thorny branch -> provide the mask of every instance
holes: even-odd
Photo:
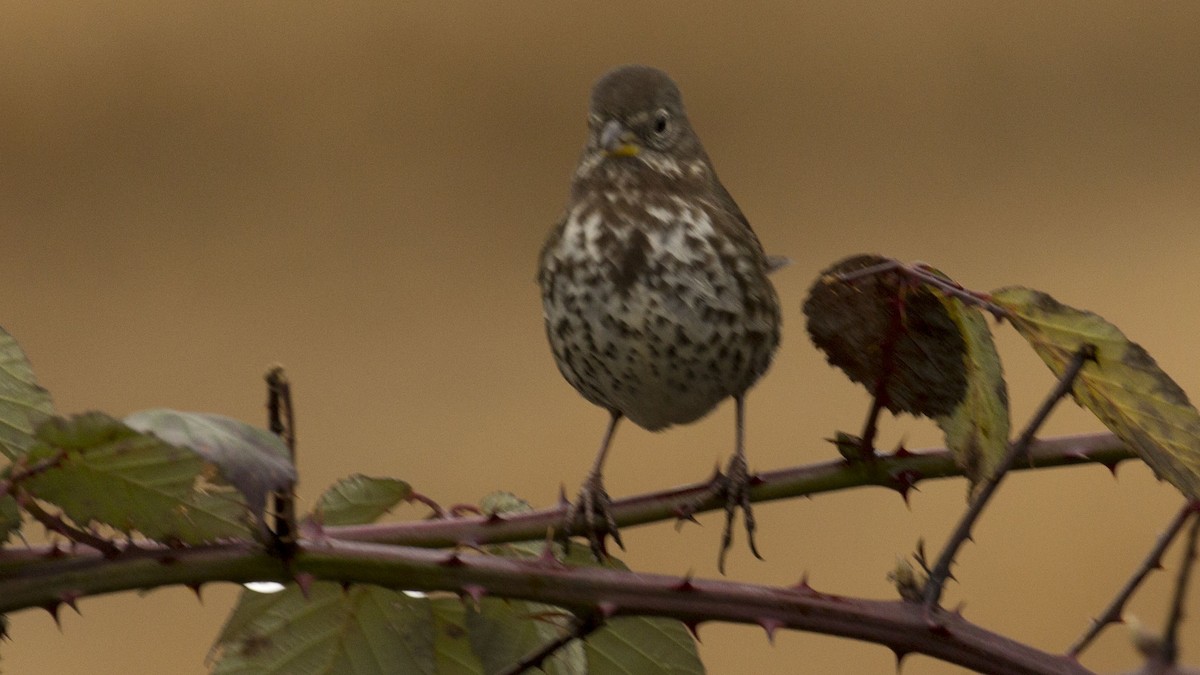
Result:
[[[1088,630],[1067,649],[1068,656],[1076,657],[1092,642],[1107,625],[1121,622],[1124,608],[1130,597],[1149,573],[1162,567],[1162,558],[1166,550],[1192,515],[1197,512],[1197,503],[1187,502],[1176,514],[1164,532],[1160,534],[1151,550],[1138,568],[1098,617],[1093,620]]]
[[[587,568],[347,540],[352,537],[390,539],[432,547],[454,547],[462,544],[541,539],[548,526],[561,521],[561,507],[510,517],[464,517],[386,525],[332,528],[303,533],[296,557],[284,562],[251,541],[172,549],[148,541],[122,546],[110,557],[85,549],[64,551],[55,546],[0,550],[0,614],[26,607],[44,607],[53,612],[60,603],[89,595],[183,583],[195,588],[209,581],[291,580],[300,576],[405,589],[459,591],[470,586],[496,596],[530,599],[560,606],[580,616],[651,615],[677,618],[693,628],[704,620],[758,624],[770,634],[782,627],[859,639],[887,646],[901,656],[916,651],[987,673],[1064,673],[1082,675],[1089,672],[1072,659],[1042,652],[971,624],[956,614],[947,614],[933,627],[921,605],[905,601],[874,601],[818,593],[805,582],[785,588]],[[903,492],[922,479],[962,475],[952,456],[946,451],[914,453],[899,451],[870,463],[838,461],[765,473],[751,493],[758,502],[874,484]],[[1035,441],[1029,446],[1030,461],[1020,469],[1093,462],[1111,466],[1134,455],[1109,433]],[[626,525],[672,519],[678,504],[705,490],[706,482],[683,488],[627,498],[617,503],[616,512]]]
[[[211,581],[290,581],[299,576],[351,584],[360,583],[405,590],[464,592],[465,588],[483,589],[488,595],[537,601],[558,606],[582,616],[596,611],[607,617],[642,615],[675,618],[694,628],[704,621],[720,621],[762,626],[769,638],[778,629],[794,629],[861,640],[886,646],[898,654],[921,653],[984,673],[1044,675],[1086,675],[1091,672],[1070,658],[1046,653],[973,624],[958,615],[948,615],[937,627],[931,627],[921,605],[908,602],[871,600],[820,593],[804,582],[788,588],[717,580],[706,580],[592,567],[577,567],[536,559],[514,559],[408,547],[328,540],[316,542],[301,539],[291,568],[250,541],[174,550],[141,548],[108,560],[94,553],[67,554],[0,575],[0,614],[26,607],[42,607],[54,612],[62,602],[92,595],[175,584],[199,585]]]
[[[1172,665],[1176,663],[1179,655],[1178,634],[1180,625],[1184,616],[1184,607],[1189,579],[1194,567],[1196,556],[1197,537],[1200,532],[1200,514],[1192,516],[1192,523],[1190,528],[1176,580],[1174,595],[1166,627],[1164,629],[1162,648],[1162,657],[1165,662]]]
[[[940,449],[925,451],[905,451],[880,456],[872,462],[850,462],[838,460],[760,473],[753,478],[750,494],[752,502],[763,502],[868,486],[884,487],[904,495],[923,480],[963,476],[963,471],[950,451]],[[548,528],[561,527],[564,506],[557,506],[516,514],[436,519],[411,522],[326,527],[320,531],[308,532],[309,536],[430,547],[448,547],[543,539]],[[1097,463],[1111,468],[1136,455],[1112,434],[1103,432],[1033,441],[1029,447],[1029,462],[1021,462],[1014,471],[1089,463]],[[709,493],[709,480],[688,485],[614,500],[611,512],[621,528],[677,518],[683,506],[694,505],[696,513],[725,508],[723,501],[716,497],[697,503],[697,499]]]
[[[1076,377],[1086,362],[1095,358],[1095,348],[1086,344],[1073,356],[1056,386],[1043,402],[1017,440],[1011,444],[1006,455],[991,477],[982,484],[932,568],[925,586],[924,601],[926,608],[931,609],[938,606],[946,579],[950,576],[950,567],[961,545],[970,537],[971,529],[1007,472],[1015,463],[1017,459],[1027,453],[1035,435],[1058,402],[1071,391]]]

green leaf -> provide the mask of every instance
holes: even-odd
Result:
[[[462,601],[455,597],[442,597],[434,598],[422,598],[418,601],[430,605],[434,621],[433,625],[436,671],[437,675],[481,675],[485,672],[481,661],[472,650],[466,623],[466,609]]]
[[[1021,287],[1011,287],[994,292],[991,299],[1006,311],[1012,324],[1056,375],[1061,375],[1081,347],[1088,345],[1095,347],[1096,359],[1084,365],[1075,381],[1072,393],[1077,402],[1091,411],[1115,434],[1135,451],[1163,479],[1169,482],[1191,499],[1200,499],[1200,415],[1179,386],[1165,373],[1142,347],[1128,340],[1120,330],[1096,314],[1064,305],[1045,293]]]
[[[129,415],[124,421],[129,427],[155,436],[172,445],[191,450],[217,467],[225,481],[241,492],[257,522],[263,523],[267,497],[273,492],[287,490],[294,486],[297,476],[288,448],[280,438],[267,431],[221,415],[182,412],[166,409],[151,409]]]
[[[533,602],[484,597],[480,600],[478,608],[468,606],[465,624],[469,633],[473,651],[480,656],[484,672],[491,673],[511,665],[527,654],[564,635],[570,629],[573,619],[571,614],[553,606]],[[583,645],[577,639],[558,650],[543,663],[541,671],[547,675],[580,675],[587,672]]]
[[[38,424],[55,414],[49,393],[36,383],[29,360],[13,337],[0,327],[0,452],[11,460],[23,455],[33,442],[33,434]]]
[[[332,582],[315,582],[306,598],[293,583],[275,595],[244,591],[213,646],[214,675],[280,675],[303,674],[372,675],[388,673],[427,673],[431,675],[479,675],[499,670],[561,635],[571,618],[564,610],[532,602],[483,597],[477,610],[456,596],[413,597],[376,586],[356,585],[347,590]],[[547,675],[668,675],[704,674],[691,635],[679,621],[644,617],[616,617],[581,643],[571,642],[544,663]]]
[[[411,496],[412,492],[410,485],[404,481],[388,478],[376,478],[355,474],[339,481],[328,489],[319,499],[315,510],[320,516],[321,522],[327,525],[343,525],[371,523]]]
[[[9,495],[0,496],[0,544],[6,543],[11,537],[12,533],[18,530],[21,525],[21,512],[15,500]]]
[[[988,478],[1001,462],[1006,452],[1010,427],[1008,398],[1000,360],[986,318],[980,310],[966,305],[956,297],[942,295],[941,300],[962,335],[965,347],[964,364],[967,381],[966,397],[951,413],[934,419],[943,430],[947,446],[973,486]]]
[[[276,594],[260,594],[245,590],[214,645],[214,675],[252,674],[305,675],[392,675],[398,672],[437,675],[435,651],[435,618],[430,602],[376,586],[358,584],[345,591],[339,583],[315,582],[306,598],[294,584]]]
[[[587,658],[589,675],[699,675],[705,673],[705,669],[696,652],[693,637],[680,621],[655,617],[615,617],[585,640],[584,650]]]
[[[486,515],[498,514],[525,513],[533,510],[532,505],[527,501],[510,492],[504,491],[496,491],[484,496],[479,503],[480,510]]]
[[[872,254],[849,257],[824,271],[812,287],[804,305],[810,339],[825,353],[829,361],[874,395],[882,378],[884,384],[882,402],[892,412],[934,417],[952,414],[967,394],[967,375],[964,368],[966,347],[960,330],[941,301],[941,294],[901,273],[900,262]]]
[[[193,544],[234,537],[248,537],[247,509],[231,488],[207,480],[215,471],[199,455],[137,431],[101,413],[90,413],[68,419],[55,418],[38,427],[36,444],[27,451],[30,461],[52,460],[58,462],[53,467],[21,483],[33,496],[56,505],[71,519],[84,526],[96,521],[128,534],[137,531],[152,539]]]
[[[706,672],[700,660],[693,635],[681,621],[658,617],[615,617],[583,641],[588,675],[684,675]],[[585,547],[575,546],[563,561],[569,564],[583,566],[599,566],[621,570],[629,569],[619,558],[611,557],[603,563],[598,563]]]

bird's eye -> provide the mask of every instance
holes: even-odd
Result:
[[[655,113],[654,122],[654,129],[656,133],[661,134],[667,130],[670,118],[669,112],[664,109],[660,109]]]

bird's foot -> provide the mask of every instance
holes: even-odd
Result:
[[[604,488],[602,478],[598,473],[592,473],[585,481],[575,502],[568,505],[562,529],[562,539],[564,546],[569,548],[569,533],[575,531],[587,537],[592,552],[598,562],[607,559],[606,537],[610,537],[624,551],[624,547],[611,508],[611,499]]]
[[[750,490],[753,480],[749,473],[744,455],[738,452],[732,457],[724,474],[718,473],[714,476],[708,488],[703,495],[681,508],[679,516],[681,520],[694,520],[693,514],[703,505],[715,499],[724,501],[725,520],[718,560],[718,569],[724,575],[726,555],[732,546],[734,521],[737,510],[741,509],[749,547],[754,556],[759,559],[764,560],[757,548],[755,538],[756,524],[750,499]]]

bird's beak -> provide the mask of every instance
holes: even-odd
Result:
[[[610,157],[634,157],[640,152],[640,147],[636,142],[636,136],[616,120],[609,120],[602,128],[599,141],[601,149]]]

